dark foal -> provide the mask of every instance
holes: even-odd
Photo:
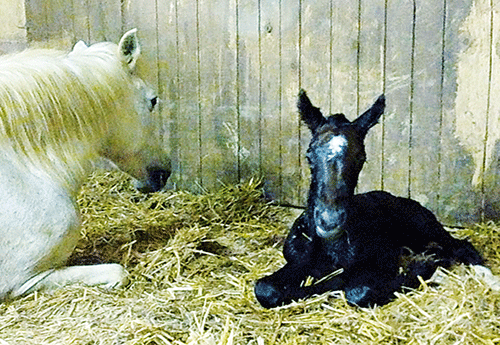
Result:
[[[456,262],[471,264],[482,264],[483,258],[468,241],[453,238],[442,226],[431,212],[413,200],[394,196],[386,192],[376,191],[360,194],[354,194],[359,174],[366,159],[364,145],[364,139],[369,129],[377,123],[385,108],[385,96],[380,96],[372,107],[351,123],[342,113],[325,118],[318,109],[312,105],[305,92],[301,90],[299,94],[298,107],[301,118],[307,125],[313,134],[307,153],[312,175],[307,207],[303,214],[296,220],[285,242],[283,251],[287,264],[277,272],[258,281],[255,287],[255,295],[263,307],[271,308],[332,290],[344,290],[348,303],[362,307],[385,304],[394,297],[394,292],[404,287],[419,287],[418,275],[425,279],[430,278],[438,266],[448,267]],[[400,272],[402,254],[406,252],[417,254],[426,254],[427,260],[411,261],[404,271]],[[312,284],[304,284],[308,277],[312,277]],[[331,275],[341,268],[343,273]]]

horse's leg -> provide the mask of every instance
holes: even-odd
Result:
[[[124,269],[115,265],[101,266],[104,270],[90,266],[82,268],[63,267],[80,237],[80,224],[79,213],[74,198],[63,185],[42,170],[27,169],[16,161],[14,156],[8,157],[6,153],[0,150],[0,300],[17,296],[33,290],[68,284],[72,282],[79,282],[109,286],[118,285],[123,281]]]
[[[65,286],[75,284],[80,284],[92,286],[100,286],[107,289],[117,288],[127,283],[127,279],[128,273],[120,264],[106,264],[83,266],[73,266],[50,270],[41,273],[28,280],[19,288],[11,292],[10,297],[15,298],[35,291],[56,289]]]

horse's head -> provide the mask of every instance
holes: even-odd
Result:
[[[343,233],[343,226],[347,219],[347,209],[350,197],[353,196],[359,174],[366,159],[364,144],[364,139],[369,129],[377,123],[385,108],[385,99],[383,95],[379,97],[372,107],[351,123],[343,114],[338,114],[324,117],[318,108],[314,107],[307,96],[305,91],[301,90],[299,94],[298,107],[301,118],[309,128],[313,134],[307,153],[307,158],[310,165],[312,178],[308,203],[311,212],[317,235],[324,238],[334,238]]]
[[[135,66],[140,53],[140,47],[136,33],[136,28],[127,32],[121,39],[115,52],[125,76],[123,80],[129,85],[125,87],[126,93],[121,95],[121,99],[114,102],[124,102],[117,105],[118,113],[112,122],[108,125],[107,134],[100,150],[101,155],[111,160],[122,170],[128,173],[136,179],[135,186],[142,192],[154,192],[162,189],[171,173],[170,161],[162,146],[159,130],[158,112],[155,110],[158,100],[156,93],[143,82],[135,73]],[[79,42],[75,46],[72,53],[80,54],[88,48],[84,44]]]

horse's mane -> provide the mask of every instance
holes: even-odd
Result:
[[[98,43],[84,50],[69,53],[55,50],[28,50],[15,54],[0,56],[0,146],[8,141],[8,146],[29,156],[36,156],[49,149],[57,150],[61,144],[75,142],[95,143],[102,139],[109,126],[113,125],[114,119],[109,117],[118,113],[118,109],[129,109],[133,104],[122,104],[133,100],[122,97],[130,94],[131,81],[129,76],[117,54],[117,46],[111,43]]]

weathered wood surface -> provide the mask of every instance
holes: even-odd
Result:
[[[102,40],[117,40],[126,29],[138,26],[144,54],[139,71],[161,94],[159,125],[174,163],[174,173],[170,182],[173,187],[193,190],[208,189],[256,176],[263,176],[267,196],[279,202],[302,206],[307,196],[309,173],[304,154],[310,137],[307,128],[300,125],[295,105],[299,87],[305,88],[314,103],[326,113],[344,112],[351,120],[367,108],[380,93],[387,95],[387,110],[380,124],[370,132],[367,142],[368,161],[361,175],[358,190],[384,189],[402,196],[411,196],[436,212],[443,221],[457,225],[500,216],[498,146],[500,135],[500,38],[500,2],[487,0],[320,0],[127,0],[71,0],[25,0],[28,37],[31,45],[43,44],[68,48],[80,38],[90,43]]]
[[[2,24],[2,30],[0,30],[0,55],[8,52],[21,50],[25,48],[27,43],[25,26],[26,20],[24,1],[0,0],[0,21]]]

